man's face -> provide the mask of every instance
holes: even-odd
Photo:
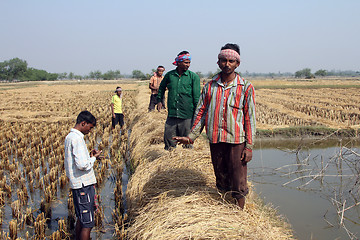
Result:
[[[218,65],[219,67],[224,73],[229,74],[233,73],[235,70],[240,64],[237,60],[225,58],[220,58],[218,61]]]
[[[158,68],[157,71],[158,76],[162,77],[161,76],[163,75],[164,71],[164,69],[162,68]]]
[[[180,70],[184,71],[184,72],[188,70],[190,66],[190,62],[191,64],[190,60],[183,60],[185,61],[178,62],[177,65]]]
[[[88,123],[85,121],[84,121],[80,123],[81,129],[80,131],[85,135],[86,135],[91,132],[92,128],[94,128],[94,125],[92,123]]]
[[[121,90],[117,90],[117,92],[116,92],[118,96],[120,96],[122,92]]]

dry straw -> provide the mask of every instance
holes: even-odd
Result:
[[[262,205],[251,190],[244,211],[240,210],[237,206],[231,203],[231,198],[225,197],[225,199],[218,194],[215,187],[215,181],[207,142],[205,138],[201,137],[195,142],[194,149],[184,149],[180,147],[169,153],[163,150],[162,136],[166,114],[154,112],[146,113],[146,106],[150,96],[144,93],[149,90],[143,85],[139,93],[137,111],[134,111],[131,138],[131,157],[136,168],[135,172],[132,176],[127,189],[128,209],[131,224],[126,233],[128,239],[293,239],[291,230],[286,222],[278,216],[272,208]]]

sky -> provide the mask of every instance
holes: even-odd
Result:
[[[224,0],[220,1],[206,0],[179,1],[163,0],[133,0],[129,1],[117,0],[0,0],[0,62],[17,57],[28,62],[28,66],[54,73],[71,72],[82,75],[98,70],[105,72],[109,70],[119,70],[123,74],[131,74],[133,70],[140,70],[146,74],[159,65],[165,66],[166,70],[174,69],[172,63],[177,54],[183,50],[188,50],[192,58],[190,70],[205,73],[217,71],[217,56],[221,47],[227,43],[237,43],[241,48],[241,64],[237,71],[261,73],[295,72],[304,68],[309,68],[314,72],[320,69],[330,70],[360,70],[360,0],[275,0],[271,1],[263,0]]]

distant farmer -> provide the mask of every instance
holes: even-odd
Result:
[[[156,103],[157,105],[157,99],[158,91],[160,84],[164,77],[163,74],[165,70],[166,69],[162,66],[158,66],[156,71],[152,77],[150,79],[149,87],[151,90],[151,94],[150,101],[148,109],[149,111],[153,111],[155,108]],[[164,97],[162,99],[162,107],[165,108]]]
[[[116,94],[112,96],[111,104],[112,118],[112,128],[113,130],[118,123],[119,123],[122,130],[124,123],[124,117],[122,109],[122,89],[121,87],[117,87],[115,91]]]
[[[186,137],[177,136],[174,139],[180,143],[185,144],[193,143],[205,126],[210,145],[211,157],[216,178],[216,186],[222,193],[231,192],[238,205],[243,209],[245,204],[245,197],[248,193],[247,178],[247,164],[252,158],[252,152],[256,128],[255,111],[255,97],[254,88],[251,83],[241,77],[235,70],[240,64],[240,51],[238,45],[229,43],[222,47],[218,57],[218,65],[221,70],[213,79],[204,86],[195,112],[193,125],[190,134]]]
[[[157,108],[159,112],[163,105],[162,101],[166,88],[169,90],[167,103],[168,115],[165,125],[164,137],[165,149],[170,150],[176,147],[176,141],[172,140],[174,136],[186,136],[189,134],[192,124],[192,120],[194,113],[200,94],[200,79],[198,75],[189,70],[191,59],[189,52],[183,51],[177,55],[173,64],[177,66],[174,70],[168,72],[165,76],[159,87],[157,98]],[[184,147],[191,147],[191,145],[189,144]]]
[[[75,229],[76,239],[90,239],[90,234],[91,230],[94,226],[95,194],[95,189],[96,179],[93,168],[95,160],[100,159],[101,151],[93,149],[89,154],[84,138],[84,135],[88,134],[96,124],[96,119],[89,111],[82,111],[77,117],[75,126],[71,129],[69,134],[65,137],[65,161],[64,163],[67,177],[68,177],[72,191],[77,220]]]

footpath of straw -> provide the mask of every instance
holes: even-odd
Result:
[[[294,239],[289,225],[282,217],[278,216],[275,210],[269,206],[264,206],[253,191],[250,183],[250,193],[247,198],[246,208],[242,211],[234,204],[229,196],[221,197],[215,187],[215,178],[213,173],[207,140],[201,136],[195,143],[193,149],[183,149],[180,145],[172,152],[163,151],[163,130],[166,117],[166,111],[146,113],[150,95],[146,86],[140,86],[137,100],[137,110],[132,112],[130,119],[132,130],[130,141],[131,156],[134,172],[129,182],[127,190],[127,198],[129,219],[130,223],[126,233],[128,239]]]

